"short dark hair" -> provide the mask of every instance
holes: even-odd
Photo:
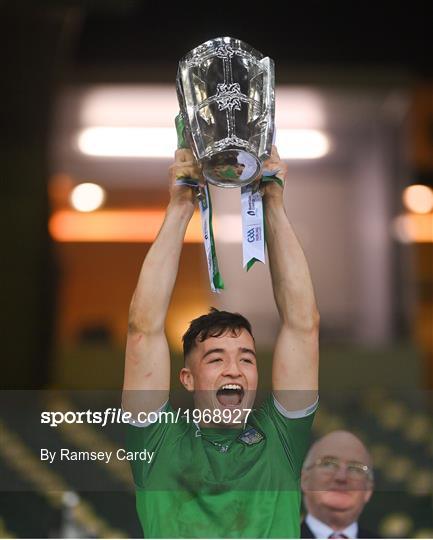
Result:
[[[221,311],[211,307],[209,313],[192,320],[188,329],[182,337],[184,357],[185,359],[190,352],[196,345],[196,340],[202,342],[211,337],[219,337],[228,332],[234,335],[239,334],[242,329],[246,329],[254,340],[250,323],[245,317],[238,313],[233,313],[225,311]]]

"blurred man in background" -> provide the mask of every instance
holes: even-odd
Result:
[[[369,501],[373,491],[373,482],[372,459],[364,444],[352,433],[345,431],[334,431],[319,439],[311,448],[308,453],[303,466],[301,485],[304,497],[304,504],[308,512],[301,526],[301,538],[378,538],[378,535],[361,528],[358,524],[359,517],[365,505]]]

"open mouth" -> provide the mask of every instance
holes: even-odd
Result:
[[[219,388],[216,395],[219,403],[225,407],[235,406],[240,405],[244,396],[244,390],[242,386],[238,384],[225,384]]]

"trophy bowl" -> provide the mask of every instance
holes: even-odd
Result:
[[[204,177],[209,183],[222,187],[241,187],[249,184],[259,177],[263,163],[270,155],[274,132],[275,99],[274,94],[274,61],[242,41],[231,37],[220,37],[205,42],[186,54],[179,62],[177,77],[177,92],[181,115],[185,126],[185,137],[197,160],[201,163]]]

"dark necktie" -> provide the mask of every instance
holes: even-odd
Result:
[[[330,534],[328,538],[331,539],[347,539],[348,537],[342,533],[336,532],[334,532]]]

